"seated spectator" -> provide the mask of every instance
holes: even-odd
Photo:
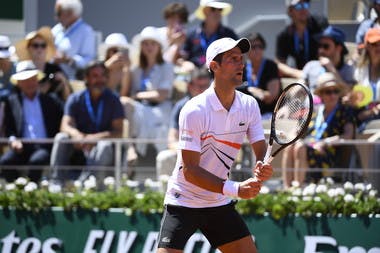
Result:
[[[167,135],[168,129],[168,120],[172,106],[170,99],[173,85],[174,75],[173,65],[164,61],[162,53],[163,42],[156,27],[148,26],[143,29],[134,39],[134,44],[138,46],[139,64],[131,69],[131,80],[129,96],[120,98],[126,106],[127,114],[127,118],[130,123],[130,138],[136,138],[158,140]],[[137,143],[136,146],[138,155],[146,156],[147,143]],[[154,145],[157,151],[165,149],[166,143],[155,142]]]
[[[37,182],[41,179],[42,173],[42,165],[48,165],[50,158],[51,144],[41,143],[31,143],[23,142],[24,139],[28,140],[49,138],[53,138],[58,131],[62,115],[62,110],[61,103],[54,98],[39,92],[39,85],[38,81],[43,78],[43,74],[34,65],[32,61],[22,61],[17,64],[16,73],[11,76],[11,80],[16,86],[16,92],[8,96],[5,105],[5,120],[4,118],[5,133],[9,140],[9,150],[4,153],[0,158],[0,165],[4,166],[1,172],[1,177],[3,177],[9,182],[13,181],[22,174],[17,168],[7,168],[8,165],[18,165],[39,166],[28,170],[27,175],[31,180]]]
[[[264,53],[266,46],[266,42],[260,33],[248,35],[252,47],[248,53],[248,58],[245,67],[245,75],[244,80],[246,81],[243,86],[237,88],[238,89],[256,98],[259,104],[260,110],[263,118],[270,118],[275,107],[276,103],[281,91],[281,85],[277,66],[275,62],[265,57]]]
[[[380,28],[370,28],[365,35],[365,39],[362,52],[359,61],[355,70],[355,78],[358,82],[358,84],[368,87],[372,90],[371,95],[372,93],[371,103],[362,108],[358,108],[357,117],[359,127],[359,131],[363,129],[368,121],[375,119],[380,119]]]
[[[230,37],[237,40],[237,35],[231,28],[227,27],[222,24],[222,17],[228,15],[232,10],[232,5],[228,3],[212,0],[200,0],[199,6],[195,12],[195,16],[202,21],[199,26],[194,28],[188,33],[184,47],[183,58],[195,64],[195,66],[200,67],[204,65],[206,61],[206,50],[211,43],[216,40],[225,37]]]
[[[90,61],[96,60],[96,41],[95,34],[92,27],[83,21],[81,17],[83,8],[82,4],[80,0],[56,0],[55,9],[55,13],[58,23],[51,29],[54,36],[54,41],[57,51],[57,52],[54,58],[54,62],[60,65],[70,80],[76,79],[80,79],[80,73]]]
[[[341,139],[352,139],[355,135],[355,120],[351,108],[341,103],[341,98],[344,94],[345,88],[344,84],[338,82],[332,73],[327,72],[322,74],[318,79],[318,85],[313,92],[320,97],[323,103],[316,108],[309,128],[309,132],[303,141],[298,141],[293,145],[284,150],[282,163],[283,171],[283,182],[285,188],[289,187],[293,180],[297,181],[302,184],[306,182],[317,181],[323,176],[329,175],[328,168],[335,168],[339,159],[337,156],[337,147],[328,144]],[[312,168],[324,168],[323,173],[317,172],[312,172]],[[295,168],[295,172],[286,169]],[[306,168],[309,173],[306,174]]]
[[[293,72],[297,73],[296,69],[301,70],[307,62],[318,59],[318,40],[314,39],[314,35],[320,33],[324,28],[328,26],[328,21],[326,17],[315,15],[311,15],[309,11],[310,7],[310,0],[286,0],[287,13],[291,20],[291,23],[282,30],[278,35],[276,41],[276,56],[281,76],[298,78]]]
[[[14,74],[16,69],[16,65],[11,59],[11,52],[10,48],[12,45],[10,40],[8,36],[0,35],[0,100],[4,97],[6,97],[12,91],[14,87],[10,81],[10,77]]]
[[[317,81],[320,75],[326,72],[332,73],[338,81],[346,87],[348,92],[356,82],[354,78],[354,66],[345,62],[345,56],[348,52],[348,51],[345,45],[345,36],[344,32],[337,28],[329,25],[322,33],[317,35],[319,43],[318,55],[319,59],[308,62],[303,68],[302,73],[299,77],[305,80],[306,83],[313,92],[317,86]]]
[[[364,43],[365,43],[365,35],[367,31],[371,28],[380,28],[380,0],[370,0],[371,4],[370,5],[370,9],[373,8],[376,14],[376,17],[372,18],[368,18],[362,21],[359,26],[356,33],[355,37],[355,41],[358,46]]]
[[[111,90],[107,88],[107,70],[102,62],[94,62],[89,64],[85,71],[85,75],[86,89],[70,95],[65,105],[63,118],[61,124],[60,132],[55,138],[51,159],[51,165],[55,170],[55,176],[57,180],[78,179],[85,179],[91,173],[96,173],[92,170],[97,166],[112,166],[114,163],[114,153],[112,141],[102,139],[113,138],[119,138],[122,136],[124,112],[119,99]],[[85,157],[85,164],[87,167],[80,175],[80,171],[74,170],[63,170],[64,165],[71,165],[70,161],[84,157]],[[103,167],[97,168],[101,170],[95,175],[99,178],[102,178],[106,172]],[[69,139],[75,140],[74,143],[63,142]]]
[[[156,160],[157,180],[162,175],[170,175],[175,165],[177,153],[178,140],[179,136],[179,125],[178,121],[180,112],[185,103],[195,96],[201,93],[207,89],[210,85],[211,78],[210,74],[206,68],[195,68],[192,72],[187,88],[187,95],[180,100],[175,104],[171,113],[170,120],[170,125],[167,139],[168,141],[168,149],[162,151],[157,154]]]
[[[130,72],[129,45],[126,37],[121,33],[112,33],[106,37],[104,42],[105,52],[104,63],[108,71],[108,88],[122,96],[127,96],[128,91],[128,87],[130,80]]]
[[[16,44],[16,53],[20,61],[31,60],[37,68],[45,74],[45,77],[40,82],[41,87],[40,88],[41,92],[55,96],[64,103],[64,102],[72,91],[68,80],[59,65],[50,62],[53,58],[55,54],[55,48],[53,40],[53,36],[49,27],[41,27],[39,30],[28,33],[25,38],[20,41]]]

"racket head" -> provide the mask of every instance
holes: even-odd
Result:
[[[273,145],[273,140],[280,145],[290,145],[303,136],[303,135],[308,128],[313,112],[313,98],[311,92],[305,85],[298,83],[292,83],[285,88],[278,99],[272,116],[270,137],[269,144]]]

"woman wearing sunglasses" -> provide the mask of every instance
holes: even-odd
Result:
[[[25,38],[16,44],[16,52],[19,61],[31,60],[38,69],[46,75],[40,82],[40,91],[44,93],[48,93],[58,98],[63,103],[72,91],[66,76],[60,67],[56,64],[51,62],[55,53],[55,48],[53,42],[53,37],[49,27],[41,27],[39,30],[28,33]]]
[[[316,182],[323,177],[333,175],[327,170],[330,168],[335,168],[339,167],[339,162],[344,159],[339,156],[339,152],[336,146],[330,145],[330,143],[342,139],[352,139],[355,135],[355,121],[351,107],[341,104],[341,99],[346,91],[345,85],[340,83],[332,73],[324,72],[318,79],[318,85],[313,93],[321,98],[322,103],[315,108],[312,120],[309,126],[309,131],[303,142],[299,141],[285,150],[282,162],[284,186],[286,188],[290,186],[292,181],[296,181],[302,184],[306,182]],[[315,171],[311,168],[317,168],[322,170]]]

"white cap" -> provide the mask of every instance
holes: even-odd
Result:
[[[127,39],[124,35],[125,34],[119,33],[111,33],[111,34],[107,36],[104,42],[107,47],[120,47],[127,48],[129,45]]]
[[[206,54],[206,65],[209,69],[210,65],[210,62],[219,54],[230,50],[236,46],[240,48],[243,54],[249,51],[250,49],[250,43],[248,39],[244,38],[238,39],[240,40],[235,40],[231,38],[227,37],[219,39],[211,43],[207,49]]]
[[[11,45],[11,42],[8,36],[0,35],[0,58],[9,58],[10,56],[10,51],[9,49]]]

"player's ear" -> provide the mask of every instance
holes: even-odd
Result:
[[[219,66],[219,63],[216,61],[211,61],[210,64],[210,70],[213,70],[211,71],[215,72]]]

